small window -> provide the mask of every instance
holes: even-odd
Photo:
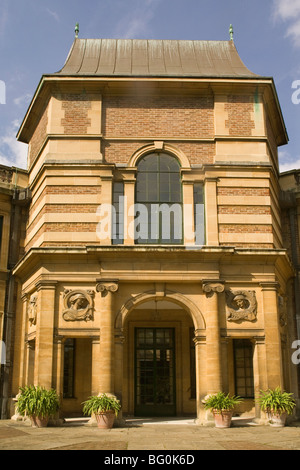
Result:
[[[206,241],[205,232],[205,222],[204,199],[204,191],[202,183],[194,183],[194,214],[195,236],[195,244],[199,246],[205,245]]]
[[[124,244],[124,182],[116,182],[113,186],[113,202],[112,225],[112,245]]]
[[[63,398],[74,398],[74,382],[75,360],[75,339],[67,339],[64,344],[64,365],[63,388]]]
[[[250,340],[246,339],[238,339],[233,341],[234,362],[235,372],[235,394],[243,398],[254,398],[254,386],[253,363],[253,346]]]

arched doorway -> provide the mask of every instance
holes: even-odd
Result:
[[[150,295],[144,295],[142,301],[130,302],[130,309],[123,309],[123,334],[126,339],[123,350],[124,373],[123,378],[123,415],[148,416],[181,416],[185,415],[196,416],[196,381],[195,348],[193,340],[195,333],[195,325],[191,314],[185,306],[167,296],[159,299]]]

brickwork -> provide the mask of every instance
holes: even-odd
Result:
[[[272,233],[272,225],[242,224],[219,224],[219,232],[222,233]]]
[[[107,163],[120,163],[127,164],[130,159],[137,149],[150,142],[147,141],[111,141],[108,139],[102,144],[102,152]],[[170,143],[181,151],[186,154],[191,164],[196,164],[213,163],[216,150],[215,149],[215,143],[195,142],[179,142],[175,141],[169,142],[164,140],[165,143]]]
[[[35,246],[85,246],[89,243],[86,240],[82,241],[82,240],[74,242],[71,235],[73,233],[91,233],[96,234],[97,223],[81,223],[79,220],[78,222],[68,223],[44,223],[36,233],[30,240],[25,247],[27,252],[31,248]],[[37,245],[37,242],[41,236],[46,233],[69,233],[70,241],[67,242],[59,240],[53,242],[48,240],[41,243]],[[84,239],[84,235],[82,238]]]
[[[44,232],[96,232],[97,223],[83,223],[79,221],[78,222],[62,223],[45,223],[44,226]]]
[[[34,229],[34,228],[45,214],[85,214],[90,213],[95,214],[99,205],[100,204],[69,204],[64,203],[60,204],[47,204],[40,210],[38,214],[27,227],[27,229],[29,232]],[[31,209],[31,213],[33,212]]]
[[[47,132],[48,116],[48,104],[44,109],[41,117],[37,125],[33,135],[30,142],[29,151],[29,166],[31,166],[41,147],[46,137]]]
[[[120,96],[116,97],[110,96],[105,97],[103,102],[104,116],[104,135],[107,137],[142,137],[168,139],[168,137],[197,138],[208,138],[214,136],[214,107],[213,98],[209,96],[205,97],[182,97],[177,95],[164,97],[148,96],[124,97]]]
[[[33,214],[37,207],[41,202],[43,198],[47,195],[53,194],[64,195],[97,194],[101,194],[101,186],[82,186],[72,186],[52,185],[45,187],[39,196],[31,206],[30,208],[29,215]],[[75,204],[74,205],[70,204],[66,205],[62,200],[61,204],[53,205],[54,204],[45,205],[49,209],[44,209],[50,212],[59,212],[61,208],[62,212],[76,212],[82,209],[84,212],[90,210],[92,211],[91,207],[94,207],[94,204],[85,204],[81,205]]]
[[[219,187],[218,190],[218,195],[221,196],[270,196],[270,189],[268,188],[247,188],[227,187]]]
[[[218,213],[221,214],[236,214],[247,215],[251,214],[256,215],[270,215],[271,213],[271,207],[266,206],[218,206]]]
[[[270,188],[266,187],[242,187],[222,186],[217,188],[218,202],[218,214],[219,220],[218,227],[221,246],[234,246],[242,248],[273,248],[280,243],[275,241],[275,236],[270,218],[273,214],[271,205]],[[270,243],[270,235],[272,235],[273,243]],[[266,201],[265,197],[269,197],[269,202]],[[269,219],[271,223],[266,223]],[[232,216],[232,221],[229,216]]]
[[[238,136],[251,136],[253,131],[251,130],[255,128],[255,124],[250,113],[254,111],[253,98],[252,96],[242,95],[228,95],[228,103],[225,103],[225,109],[228,113],[228,120],[225,121],[225,125],[229,130],[229,135]]]
[[[69,135],[83,134],[87,134],[88,127],[91,125],[91,120],[88,116],[88,112],[91,108],[91,101],[88,100],[84,94],[77,95],[69,94],[65,94],[62,98],[62,108],[65,113],[65,117],[61,120],[61,124],[64,128],[64,134]]]

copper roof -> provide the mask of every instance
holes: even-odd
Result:
[[[252,78],[258,77],[245,66],[240,58],[233,41],[198,41],[176,40],[141,40],[119,39],[75,39],[65,64],[61,70],[53,75],[76,76],[111,76],[134,77],[211,77]]]

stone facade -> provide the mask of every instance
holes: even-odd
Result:
[[[19,386],[30,383],[56,388],[61,398],[61,416],[80,415],[83,401],[90,395],[102,392],[114,394],[121,400],[123,415],[146,414],[194,415],[202,423],[207,419],[202,402],[207,394],[219,391],[244,394],[245,399],[238,413],[261,417],[256,400],[261,389],[280,386],[298,394],[296,368],[290,359],[292,343],[296,337],[294,304],[290,296],[294,273],[284,242],[281,218],[277,146],[288,142],[272,79],[255,76],[187,76],[179,73],[174,76],[101,75],[96,73],[70,74],[63,68],[62,73],[44,76],[18,134],[19,140],[28,143],[28,184],[31,196],[24,242],[24,255],[13,270],[18,287],[14,334],[14,363],[10,397],[17,395]],[[178,164],[183,233],[180,243],[136,244],[132,208],[136,202],[141,161],[149,156]],[[111,225],[116,185],[121,183],[125,218],[121,242],[114,243]],[[196,188],[201,194],[201,243],[197,243],[195,214]],[[103,237],[102,207],[112,208],[107,218],[108,229]],[[77,63],[73,54],[80,43],[76,42],[68,64]]]

